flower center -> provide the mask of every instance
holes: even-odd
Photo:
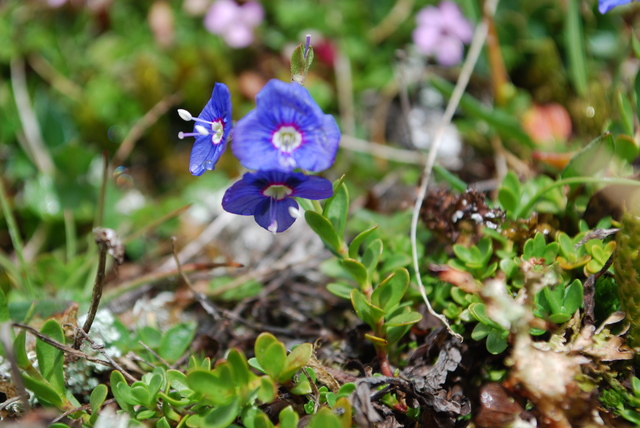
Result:
[[[272,142],[275,147],[283,152],[288,153],[292,152],[301,145],[302,141],[302,136],[300,132],[294,127],[290,126],[282,126],[274,133],[272,138]]]
[[[281,200],[287,197],[292,194],[293,190],[289,187],[285,185],[279,184],[269,185],[263,192],[263,195],[271,198],[277,200]]]
[[[211,136],[212,142],[215,146],[216,145],[220,143],[222,139],[224,131],[224,127],[220,120],[218,120],[211,123],[212,137]]]

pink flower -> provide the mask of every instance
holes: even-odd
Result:
[[[262,6],[253,0],[240,5],[232,0],[217,0],[210,7],[204,19],[204,26],[210,32],[222,36],[229,47],[236,48],[243,48],[251,44],[253,40],[253,29],[263,21],[264,13]]]
[[[428,6],[419,11],[416,17],[417,27],[413,33],[413,40],[419,51],[429,56],[433,55],[440,64],[446,66],[451,66],[461,62],[464,51],[464,45],[471,41],[473,34],[472,24],[463,16],[455,2],[444,0],[438,7]]]

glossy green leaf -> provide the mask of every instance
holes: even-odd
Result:
[[[305,218],[309,226],[323,241],[328,246],[326,247],[336,255],[340,254],[342,247],[342,242],[330,221],[322,215],[314,211],[305,211]]]
[[[92,413],[97,414],[106,399],[108,392],[107,386],[103,384],[99,384],[91,393],[89,401]]]
[[[258,399],[264,403],[268,403],[272,402],[275,398],[276,394],[276,386],[273,382],[270,377],[266,376],[262,376],[260,379],[260,385],[258,389]]]
[[[40,339],[36,339],[36,353],[40,372],[42,375],[59,394],[64,396],[66,392],[64,374],[64,351],[46,343]],[[50,319],[42,326],[41,333],[49,337],[58,342],[63,344],[65,339],[64,332],[59,323],[55,319]]]
[[[370,282],[375,271],[383,251],[383,244],[381,239],[375,239],[368,245],[366,249],[362,258],[362,264],[365,266],[369,280]]]
[[[168,421],[166,417],[161,417],[156,423],[156,428],[171,428],[171,426]]]
[[[245,357],[241,352],[236,349],[231,349],[227,356],[227,360],[231,367],[233,375],[233,382],[236,387],[241,387],[250,383],[253,374],[249,371],[249,367],[247,361]]]
[[[262,332],[256,339],[254,346],[254,352],[259,362],[262,359],[267,348],[272,344],[278,342],[277,338],[273,334],[266,332]]]
[[[410,278],[409,272],[404,268],[400,268],[395,271],[384,280],[373,292],[371,298],[371,302],[386,312],[391,310],[395,305],[399,303],[408,289]]]
[[[572,283],[568,285],[565,291],[564,305],[564,309],[566,313],[573,315],[577,310],[583,306],[584,296],[584,291],[583,286],[579,279],[575,279]]]
[[[26,352],[26,331],[21,331],[15,338],[13,342],[13,351],[18,367],[25,370],[32,366]]]
[[[240,405],[237,398],[225,405],[221,405],[216,407],[205,416],[203,420],[205,426],[209,428],[227,428],[237,417],[240,410]]]
[[[339,237],[343,237],[349,209],[349,197],[346,185],[343,183],[336,188],[332,197],[326,200],[324,207],[323,214],[331,223],[335,231]]]
[[[344,299],[350,299],[350,293],[355,287],[351,285],[342,283],[334,282],[335,283],[330,283],[326,286],[328,291],[335,295]]]
[[[487,337],[492,328],[492,327],[489,326],[480,322],[474,327],[474,328],[471,334],[471,338],[476,341],[479,341]]]
[[[421,320],[422,320],[422,316],[420,313],[412,311],[413,312],[407,312],[403,314],[398,315],[387,321],[383,324],[387,327],[395,327],[415,324]]]
[[[289,405],[282,410],[279,415],[280,428],[297,428],[299,420],[299,416],[293,409],[291,405]]]
[[[349,253],[349,258],[358,259],[359,249],[361,245],[378,227],[378,225],[374,225],[374,226],[360,233],[354,238],[349,246],[348,255]]]
[[[50,404],[59,408],[62,408],[64,402],[66,401],[63,395],[62,395],[45,380],[37,380],[29,376],[22,374],[23,381],[26,388],[34,393],[37,398],[42,401]]]
[[[517,176],[514,171],[509,171],[504,178],[501,187],[499,188],[498,197],[500,204],[510,218],[515,218],[518,212],[518,207],[520,203],[521,185]]]
[[[286,350],[283,343],[278,341],[270,344],[258,360],[260,364],[269,376],[270,376],[274,379],[278,379],[286,364]]]
[[[167,330],[162,337],[158,351],[158,354],[167,362],[172,363],[178,360],[186,351],[192,342],[196,332],[197,324],[192,322],[193,323],[179,323]]]
[[[492,328],[489,333],[487,337],[486,347],[489,352],[494,355],[497,355],[503,352],[507,348],[508,344],[506,340],[505,335],[506,331]]]
[[[139,404],[144,406],[148,408],[155,407],[153,402],[152,397],[147,388],[142,386],[135,386],[131,388],[130,393],[134,400]]]
[[[294,348],[289,354],[286,359],[286,364],[284,370],[282,370],[278,378],[281,383],[289,379],[303,367],[306,365],[313,354],[313,345],[309,343],[303,343]]]
[[[132,401],[131,396],[129,392],[129,388],[125,379],[121,372],[117,370],[112,370],[110,377],[110,384],[112,393],[118,404],[120,408],[126,411],[131,414],[134,410]],[[122,394],[119,388],[121,383],[123,385],[127,388]]]
[[[365,334],[365,338],[373,343],[375,346],[386,347],[389,343],[386,339],[372,334]]]
[[[318,413],[311,418],[311,420],[307,426],[307,428],[343,428],[342,423],[339,416],[338,416],[329,409],[324,407],[319,409]]]
[[[608,132],[592,141],[572,158],[561,174],[562,178],[585,176],[591,176],[604,169],[610,162],[615,151],[614,141],[612,133]]]
[[[253,428],[274,428],[274,426],[271,422],[267,415],[261,412],[257,414],[253,421]]]
[[[380,320],[384,317],[385,313],[384,311],[368,302],[364,294],[359,289],[354,289],[351,293],[351,298],[352,304],[359,318],[369,325],[370,327],[374,328]]]
[[[179,392],[187,391],[190,390],[187,384],[186,375],[182,372],[177,370],[171,369],[166,372],[166,377],[171,387],[172,388]]]
[[[294,386],[290,391],[292,394],[299,395],[304,395],[311,394],[313,391],[310,383],[306,377],[302,377]]]
[[[341,265],[345,268],[358,284],[361,287],[365,287],[369,285],[367,270],[365,266],[357,260],[349,258],[347,258],[340,261]]]
[[[403,325],[395,327],[386,327],[386,338],[387,344],[391,345],[395,343],[407,334],[411,328],[411,325]]]
[[[187,375],[187,383],[190,388],[196,392],[200,393],[207,397],[217,405],[223,406],[228,405],[233,402],[236,397],[235,389],[232,382],[230,370],[224,363],[217,367],[215,372],[200,370],[194,370]],[[221,373],[223,370],[225,373]]]
[[[496,329],[503,329],[500,325],[489,318],[486,314],[486,305],[483,303],[471,303],[468,308],[470,314],[478,321],[488,326],[492,327]]]

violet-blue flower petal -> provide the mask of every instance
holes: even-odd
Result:
[[[634,0],[599,0],[599,12],[602,14],[606,13],[615,7],[630,3],[630,2]]]

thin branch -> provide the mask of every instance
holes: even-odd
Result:
[[[417,228],[418,220],[436,158],[445,128],[450,122],[464,92],[488,34],[488,26],[486,18],[477,25],[469,51],[463,66],[455,88],[434,137],[424,170],[421,184],[414,207],[411,225],[411,240],[413,264],[418,287],[429,312],[440,320],[447,328],[450,334],[462,341],[462,336],[452,330],[445,316],[437,313],[433,310],[428,298],[422,281],[417,251]],[[494,16],[499,0],[486,0],[485,5],[485,16]]]
[[[104,283],[106,266],[106,262],[108,247],[104,241],[97,242],[99,247],[99,262],[92,294],[92,297],[88,314],[82,329],[84,333],[88,333],[90,330],[96,314],[102,295]],[[73,347],[79,350],[82,342],[82,336],[76,335]]]
[[[20,323],[12,323],[11,326],[22,329],[28,332],[44,342],[72,356],[84,359],[91,362],[113,368],[118,368],[109,361],[106,361],[96,357],[92,357],[82,351],[77,350],[58,342],[50,337],[43,334],[34,328]]]
[[[340,147],[353,151],[369,154],[378,157],[398,162],[417,165],[423,165],[427,159],[426,156],[419,152],[412,150],[406,150],[392,147],[385,145],[360,139],[347,135],[342,135]]]
[[[96,344],[82,329],[77,329],[76,334],[79,334],[91,344],[92,349],[97,351],[106,358],[109,364],[114,368],[122,373],[124,377],[132,383],[138,380],[130,374],[113,359],[104,349],[104,345]],[[98,359],[96,360],[100,361],[105,362],[102,360]]]
[[[64,418],[71,414],[76,412],[83,411],[91,410],[91,404],[89,403],[66,411],[59,416],[52,420],[51,423],[52,424],[56,423],[60,421]],[[105,400],[101,407],[103,407],[106,405],[112,404],[112,403],[116,402],[115,398]]]
[[[155,357],[157,358],[159,362],[165,365],[170,368],[171,367],[173,367],[157,353],[154,351],[147,345],[142,341],[138,341],[139,344]]]

